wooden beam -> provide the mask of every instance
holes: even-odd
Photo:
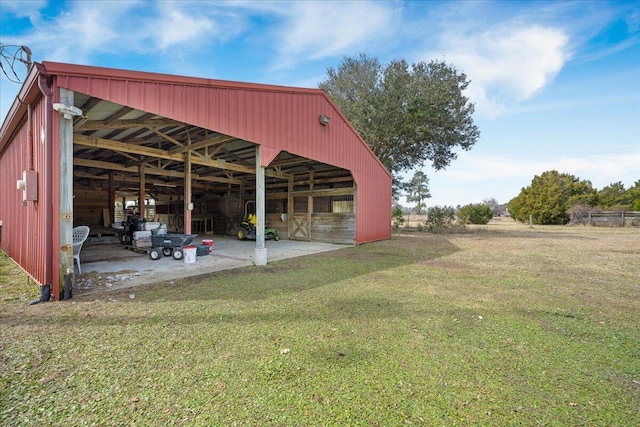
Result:
[[[74,189],[80,188],[90,190],[95,190],[99,188],[107,191],[109,183],[104,182],[109,179],[109,177],[100,175],[96,176],[86,173],[75,171],[73,176],[92,180],[93,181],[99,181],[99,185],[83,185],[79,183],[74,183]],[[114,184],[117,188],[117,183],[136,184],[136,188],[139,183],[139,178],[136,176],[114,175]],[[147,188],[156,184],[160,186],[166,186],[174,184],[157,179],[151,179],[147,176],[146,180]],[[191,187],[204,190],[211,186],[211,183],[204,183],[194,182]],[[175,182],[175,188],[181,188],[183,184],[182,182]]]
[[[345,187],[345,188],[314,190],[293,191],[289,193],[292,196],[312,196],[316,197],[329,196],[335,196],[356,195],[356,187]]]
[[[106,139],[98,138],[82,135],[74,135],[74,144],[82,146],[104,149],[124,153],[128,153],[168,159],[173,159],[166,151],[144,146],[137,145],[119,142]]]
[[[132,111],[133,111],[133,107],[123,107],[118,110],[102,121],[106,124],[112,123],[113,122],[117,120],[121,117],[127,114]]]
[[[73,161],[74,166],[88,167],[119,171],[136,172],[139,170],[136,166],[125,166],[120,164],[108,162],[93,160],[84,159],[78,158],[74,158]]]
[[[192,151],[211,146],[216,145],[221,145],[231,141],[237,140],[237,138],[225,135],[218,135],[218,136],[201,141],[194,143],[190,145],[173,149],[168,151],[171,153],[183,153],[187,151]]]
[[[184,123],[169,119],[151,119],[142,121],[132,120],[116,120],[109,123],[105,123],[102,121],[93,121],[91,120],[84,123],[79,129],[83,131],[93,131],[115,129],[126,129],[144,127],[148,128],[155,127],[178,126],[184,126]]]
[[[116,163],[74,158],[74,166],[90,167],[124,172],[139,173],[139,167],[133,166],[124,166]],[[192,173],[193,180],[216,183],[222,183],[238,185],[242,183],[242,180],[230,178],[201,175]],[[184,172],[167,170],[148,166],[143,169],[145,174],[178,178],[184,178]],[[74,174],[78,175],[77,170]]]
[[[169,160],[175,160],[180,162],[184,162],[184,154],[173,154],[166,150],[159,149],[145,146],[131,144],[83,135],[74,135],[74,144],[84,146],[104,149],[124,153],[128,153],[147,156]],[[198,158],[191,161],[194,164],[211,167],[224,170],[230,170],[255,175],[255,168],[227,162],[221,159],[210,159]],[[265,171],[266,176],[288,180],[288,174],[271,171]]]
[[[157,129],[150,127],[148,127],[149,130],[158,135],[164,139],[176,145],[181,148],[185,147],[184,146],[181,142],[178,141],[166,134],[157,130]]]

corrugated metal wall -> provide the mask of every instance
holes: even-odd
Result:
[[[74,68],[66,64],[45,63],[48,71],[59,75],[56,83],[61,87],[219,132],[263,145],[269,162],[281,150],[352,171],[357,185],[357,244],[391,237],[391,177],[324,92],[314,89],[298,89],[235,83],[223,84],[205,79],[179,78],[169,81],[172,77],[152,74],[91,68],[92,75],[74,75]],[[318,122],[321,114],[331,117],[331,123],[324,127]],[[155,81],[143,81],[153,77],[159,79]],[[101,69],[106,75],[98,75]]]
[[[30,275],[39,283],[44,283],[44,266],[45,218],[46,214],[43,199],[45,159],[44,154],[44,145],[40,139],[41,128],[44,132],[44,99],[42,98],[33,106],[32,115],[32,139],[30,139],[26,115],[20,128],[0,159],[0,219],[3,223],[2,230],[1,249],[8,254]],[[16,188],[16,181],[22,178],[23,171],[32,168],[38,172],[38,201],[29,201],[23,204],[22,199],[22,192]]]

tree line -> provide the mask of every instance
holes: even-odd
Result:
[[[640,180],[637,181],[627,190],[622,182],[616,182],[608,185],[599,190],[595,188],[589,180],[583,180],[571,174],[551,170],[535,176],[529,186],[522,188],[518,196],[509,201],[508,210],[511,217],[518,221],[525,222],[532,220],[533,224],[566,224],[570,222],[572,210],[588,211],[597,209],[611,211],[640,211]]]
[[[522,188],[519,195],[507,202],[507,212],[514,220],[542,225],[564,225],[573,220],[579,220],[586,214],[607,211],[617,212],[640,211],[640,180],[636,181],[630,188],[626,188],[622,182],[615,182],[600,189],[595,188],[589,180],[583,180],[573,175],[552,170],[535,176],[529,186]],[[436,229],[450,228],[455,222],[459,225],[474,224],[485,224],[495,216],[502,214],[500,204],[492,198],[479,203],[469,204],[455,208],[447,206],[435,206],[426,210],[427,218],[423,226],[429,229]],[[430,195],[427,176],[419,170],[404,187],[407,201],[417,203],[413,210],[420,215],[426,206],[424,202]],[[401,206],[396,203],[392,212],[394,226],[401,226],[404,222],[404,212]]]

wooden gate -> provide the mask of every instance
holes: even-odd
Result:
[[[290,217],[290,221],[289,225],[290,229],[289,238],[293,240],[299,240],[310,241],[310,219],[308,214],[301,215],[299,214]]]
[[[294,240],[311,241],[311,222],[312,198],[307,195],[290,197],[289,206],[289,214],[288,223],[289,239]]]

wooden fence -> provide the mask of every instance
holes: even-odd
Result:
[[[580,218],[579,222],[582,224],[587,224],[599,226],[618,226],[622,227],[627,226],[640,226],[640,211],[630,211],[624,212],[591,212],[583,214]]]

